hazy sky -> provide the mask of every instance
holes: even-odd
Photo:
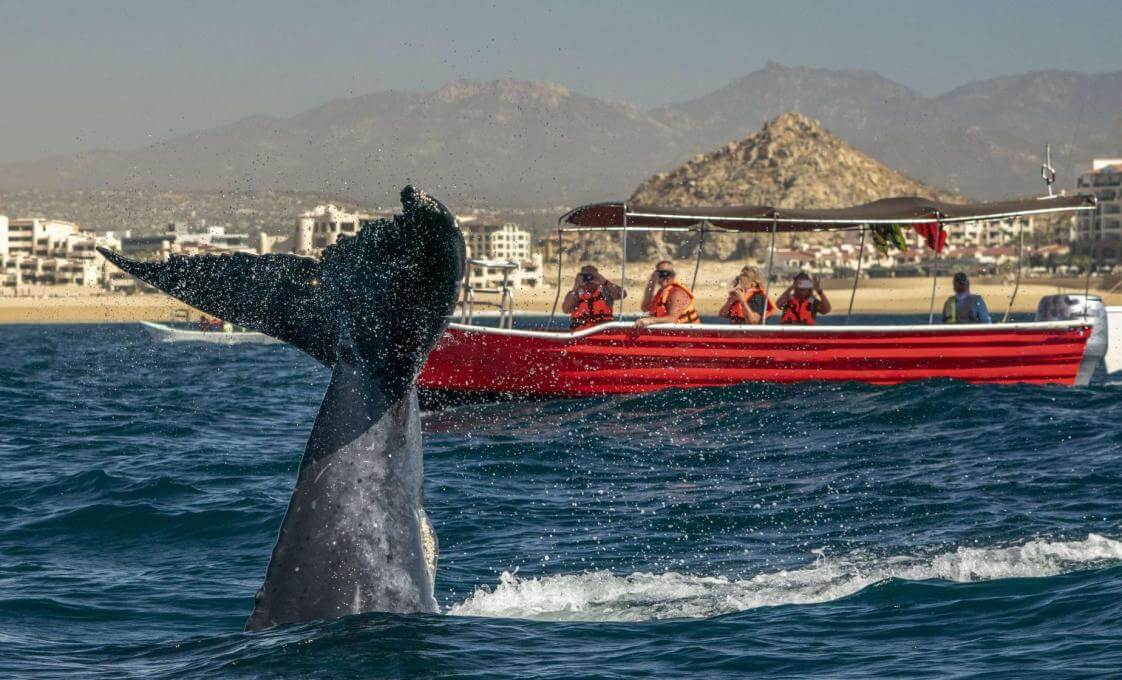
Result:
[[[259,113],[290,115],[334,99],[386,89],[429,90],[459,78],[552,80],[587,94],[652,106],[700,96],[773,60],[789,65],[870,69],[931,95],[971,80],[1046,68],[1102,72],[1122,69],[1122,4],[1116,0],[861,2],[577,2],[394,2],[147,2],[0,0],[0,163],[97,148],[130,148]]]

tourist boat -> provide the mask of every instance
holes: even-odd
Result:
[[[1106,312],[1099,298],[1085,294],[1059,295],[1043,301],[1034,322],[966,325],[934,324],[934,280],[928,324],[890,326],[850,325],[781,326],[777,325],[667,324],[636,330],[631,323],[617,321],[573,332],[548,328],[534,330],[477,325],[466,313],[449,326],[423,368],[417,383],[429,404],[495,398],[571,397],[638,393],[671,388],[714,387],[748,382],[849,381],[883,384],[932,379],[953,379],[976,383],[1046,383],[1086,386],[1107,349]],[[768,277],[770,281],[776,233],[827,230],[860,230],[863,253],[866,230],[881,225],[919,225],[941,244],[942,231],[964,222],[1095,209],[1094,196],[1049,196],[1045,198],[992,203],[954,204],[913,197],[890,198],[855,207],[827,210],[793,210],[762,206],[681,209],[611,203],[585,205],[559,219],[558,240],[565,231],[619,231],[624,252],[628,232],[659,230],[745,232],[771,234]],[[560,297],[561,266],[559,253],[557,290]]]
[[[248,330],[243,327],[228,323],[218,323],[212,327],[189,319],[189,313],[184,310],[177,310],[167,322],[139,321],[143,328],[153,339],[170,342],[202,342],[231,345],[236,344],[271,344],[281,342],[263,333]]]

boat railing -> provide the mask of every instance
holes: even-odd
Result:
[[[461,287],[461,297],[457,304],[459,308],[460,322],[465,325],[472,325],[474,321],[475,307],[495,308],[498,313],[498,328],[510,329],[513,327],[514,294],[511,274],[520,267],[517,263],[505,260],[469,259],[465,268],[464,277]],[[476,267],[499,270],[502,274],[502,278],[495,287],[473,284],[472,275]],[[477,296],[493,297],[496,299],[481,299]]]

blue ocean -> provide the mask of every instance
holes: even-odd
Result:
[[[292,347],[155,343],[136,326],[0,326],[0,677],[471,678],[1117,676],[1122,665],[1122,388],[1100,379],[1089,389],[923,383],[882,389],[856,384],[749,385],[628,397],[469,405],[425,414],[426,505],[441,541],[437,588],[442,614],[415,616],[373,614],[252,633],[241,630],[260,586],[307,436],[329,377],[328,371]]]

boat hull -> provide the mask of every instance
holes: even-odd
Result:
[[[452,324],[431,354],[417,382],[420,387],[433,393],[509,397],[567,397],[638,393],[671,388],[712,387],[750,382],[857,381],[881,385],[932,379],[952,379],[978,383],[1075,384],[1092,325],[1076,321],[981,326],[801,327],[660,326],[638,333],[625,324],[615,323],[575,334],[501,330]]]

